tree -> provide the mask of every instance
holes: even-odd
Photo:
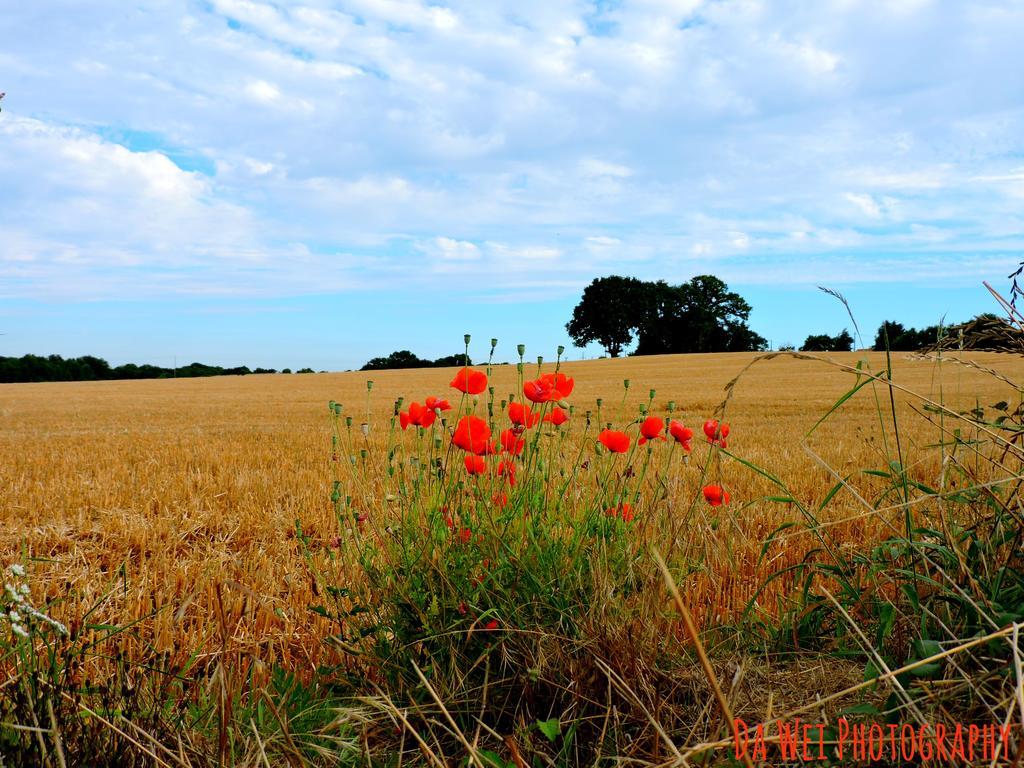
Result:
[[[433,367],[459,367],[473,364],[470,358],[464,353],[457,353],[455,354],[441,357],[436,359],[432,364]]]
[[[752,307],[738,294],[730,291],[723,281],[712,275],[700,275],[681,285],[673,286],[664,281],[650,282],[616,276],[595,279],[585,291],[567,327],[570,336],[578,347],[597,340],[612,357],[619,356],[624,346],[632,341],[634,332],[638,335],[637,355],[689,352],[743,351],[765,349],[766,340],[746,325]]]
[[[728,286],[720,279],[711,275],[700,275],[679,286],[672,286],[662,281],[648,284],[638,332],[639,338],[636,355],[702,352],[750,351],[765,349],[767,341],[746,324],[752,307],[738,294],[728,290]]]
[[[565,327],[576,346],[582,347],[593,341],[600,343],[610,357],[618,357],[625,346],[632,342],[634,329],[638,327],[638,308],[649,284],[634,278],[611,276],[595,279],[585,289],[581,300],[574,309],[572,319]]]
[[[853,338],[846,328],[841,333],[835,336],[830,336],[827,334],[809,335],[801,347],[801,351],[820,352],[843,351],[851,351],[853,347]]]
[[[365,371],[373,370],[418,368],[431,367],[431,362],[421,359],[409,350],[400,350],[392,353],[386,357],[376,357],[367,362],[361,369]]]
[[[874,351],[883,351],[887,348],[892,351],[915,351],[935,345],[946,334],[947,326],[932,325],[921,329],[906,328],[902,324],[890,321],[884,321],[878,330],[873,347]]]
[[[894,341],[906,334],[906,328],[902,324],[892,321],[883,321],[876,334],[873,350],[878,351],[884,351],[887,347],[891,349],[897,349],[893,345]]]

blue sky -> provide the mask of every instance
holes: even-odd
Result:
[[[512,358],[518,341],[546,356],[567,339],[563,328],[583,287],[594,277],[617,273],[680,282],[700,273],[718,274],[755,306],[750,324],[777,345],[849,326],[844,309],[815,288],[826,284],[847,294],[866,337],[887,317],[913,325],[960,320],[995,307],[980,281],[1004,287],[1024,248],[1024,3],[911,0],[788,2],[709,0],[422,2],[418,0],[148,0],[9,4],[0,20],[0,213],[0,353],[98,354],[116,363],[173,361],[344,369],[402,347],[430,357],[457,351],[467,330],[482,354],[491,335],[500,338],[499,358]]]

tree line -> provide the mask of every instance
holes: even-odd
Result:
[[[434,360],[423,359],[408,350],[398,350],[385,357],[375,357],[368,361],[360,370],[365,371],[380,370],[426,368],[439,367],[454,367],[473,364],[465,353],[460,353],[441,357]]]
[[[954,330],[967,324],[945,325],[933,325],[920,328],[907,327],[896,321],[886,320],[878,327],[872,347],[873,351],[917,351],[934,347],[939,344]],[[826,351],[852,351],[854,340],[846,328],[835,336],[824,334],[813,334],[808,336],[801,347],[801,351],[821,352]],[[971,322],[988,319],[1003,322],[997,315],[986,313],[975,317]]]
[[[89,355],[72,358],[64,358],[59,355],[40,356],[28,354],[21,357],[0,357],[0,383],[12,383],[107,380],[205,377],[209,376],[278,373],[275,369],[261,368],[251,369],[246,366],[228,368],[196,362],[176,368],[168,368],[149,364],[137,365],[131,363],[113,367],[104,359]],[[307,368],[297,372],[301,373],[313,372]],[[291,369],[284,369],[281,373],[291,373]]]

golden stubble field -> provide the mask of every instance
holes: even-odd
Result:
[[[294,535],[296,519],[322,552],[330,549],[339,529],[329,497],[331,479],[329,399],[340,401],[359,424],[366,409],[366,380],[372,377],[370,449],[383,447],[395,397],[457,396],[447,387],[454,370],[258,376],[124,382],[0,385],[0,542],[6,563],[30,558],[36,598],[58,601],[52,613],[80,631],[85,624],[137,625],[119,641],[121,653],[141,661],[158,655],[177,668],[189,657],[215,656],[227,641],[243,657],[305,669],[325,659],[327,623],[307,609],[315,601],[309,566]],[[738,382],[724,419],[732,426],[728,449],[785,479],[793,493],[809,504],[821,499],[835,482],[802,447],[802,436],[854,382],[852,375],[820,362],[783,357],[758,362]],[[701,620],[734,617],[769,570],[797,559],[811,544],[796,534],[783,549],[783,559],[755,566],[765,535],[797,513],[785,505],[757,499],[779,491],[736,462],[723,461],[723,476],[734,501],[724,513],[699,504],[687,524],[647,532],[652,539],[680,537],[701,564],[682,586]],[[695,461],[706,454],[699,427],[723,399],[725,387],[755,355],[738,353],[591,361],[564,364],[563,370],[576,378],[574,433],[578,441],[583,413],[603,396],[605,418],[619,426],[635,418],[650,389],[656,389],[655,414],[671,399],[696,433],[693,465],[678,463],[671,471],[681,508],[700,491]],[[895,382],[958,409],[1017,399],[1015,388],[986,373],[947,361],[941,365],[899,354],[893,356]],[[875,400],[869,387],[848,403],[808,442],[839,473],[884,465],[882,429]],[[899,403],[903,447],[913,476],[932,483],[939,472],[939,453],[925,448],[939,436],[904,396]],[[856,544],[885,535],[884,516],[868,515],[852,499],[831,504],[828,513],[836,537]],[[976,353],[967,358],[1014,381],[1024,381],[1024,360],[1006,355]],[[497,366],[493,378],[498,400],[515,389],[515,366]],[[824,355],[849,366],[866,357],[874,371],[885,368],[880,352]],[[621,405],[625,377],[632,381],[625,405]],[[887,389],[878,388],[887,409]]]

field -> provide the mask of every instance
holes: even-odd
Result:
[[[309,609],[325,603],[324,583],[360,592],[362,573],[346,544],[353,535],[385,540],[396,520],[386,474],[373,458],[407,435],[389,428],[396,398],[450,397],[454,369],[403,372],[283,375],[121,382],[15,385],[0,387],[0,538],[6,561],[26,564],[34,601],[69,628],[77,643],[94,644],[70,673],[74,683],[128,673],[136,686],[148,675],[220,681],[240,697],[284,669],[307,682],[325,665],[376,674],[360,657],[326,641],[340,621]],[[621,428],[635,420],[654,389],[651,413],[667,416],[666,403],[675,402],[674,418],[695,429],[694,450],[688,461],[659,442],[648,476],[662,479],[638,488],[636,517],[625,530],[637,557],[649,563],[651,546],[664,556],[696,623],[737,659],[735,638],[751,627],[742,612],[770,576],[820,550],[821,530],[840,551],[860,552],[903,531],[909,508],[918,527],[939,527],[939,507],[924,497],[911,506],[885,494],[896,450],[902,458],[902,482],[933,488],[952,473],[948,453],[934,448],[941,435],[951,439],[955,413],[1006,401],[1010,413],[1021,400],[1012,382],[1024,381],[1024,361],[1004,354],[974,354],[940,362],[893,354],[894,403],[885,384],[863,387],[805,439],[816,423],[857,381],[851,370],[862,360],[875,373],[887,369],[884,353],[825,354],[830,362],[784,356],[758,361],[736,382],[723,415],[726,387],[755,356],[742,353],[570,362],[560,368],[577,382],[569,400],[575,410],[559,441],[590,456],[597,431],[610,421]],[[607,627],[611,647],[628,635],[639,651],[668,644],[678,655],[690,648],[669,591],[649,578],[636,596],[610,598],[582,623]],[[779,686],[775,700],[796,706],[861,679],[863,662],[806,678],[820,689]],[[799,573],[770,581],[758,597],[757,626],[786,620],[786,604]],[[210,730],[209,754],[257,755],[275,745],[238,747],[222,721]],[[730,425],[728,455],[710,454],[700,424],[714,415]],[[757,716],[773,711],[762,679],[759,696],[737,683],[732,705]],[[518,388],[515,365],[493,366],[496,420],[504,418],[497,404]],[[332,458],[332,421],[328,401],[342,402],[354,425]],[[337,477],[363,522],[341,518],[329,494]],[[675,735],[679,745],[714,736],[714,704],[707,704],[703,726]],[[712,480],[726,485],[732,497],[728,505],[712,508],[701,497],[701,487]],[[597,459],[572,481],[592,489],[601,482]],[[177,759],[196,765],[205,747],[195,735]],[[828,497],[839,477],[851,476],[863,499],[844,491]],[[976,485],[991,479],[992,462],[975,462]],[[441,745],[425,750],[410,739],[405,750],[440,753]],[[789,522],[777,541],[763,552],[768,536]],[[370,457],[364,472],[355,457],[361,449]],[[361,750],[372,751],[373,736],[363,735]],[[813,527],[801,510],[819,510]],[[175,695],[196,700],[185,684]],[[512,634],[511,617],[496,614]],[[584,432],[588,409],[595,425]],[[599,426],[595,400],[603,397]],[[699,672],[686,684],[703,685]],[[358,425],[370,424],[364,441]]]

